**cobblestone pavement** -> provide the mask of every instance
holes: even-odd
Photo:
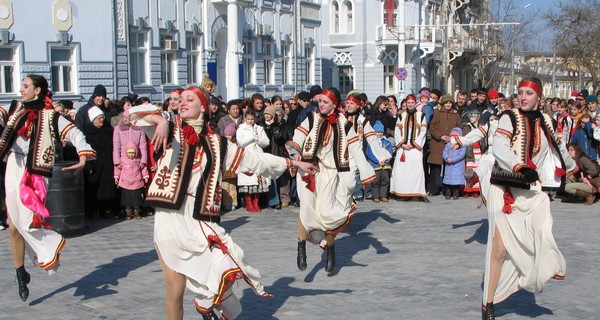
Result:
[[[261,271],[266,289],[276,297],[269,299],[258,297],[242,282],[235,289],[244,309],[240,319],[479,319],[487,226],[486,214],[478,199],[445,200],[440,196],[432,198],[432,204],[393,201],[388,203],[361,202],[356,216],[351,225],[338,236],[336,243],[337,262],[335,271],[329,275],[324,272],[323,251],[316,246],[308,246],[308,269],[300,272],[295,266],[297,208],[249,213],[242,209],[224,215],[222,224],[246,253],[246,261]],[[0,319],[164,319],[163,303],[164,287],[160,268],[152,241],[153,217],[138,221],[105,220],[90,222],[84,236],[69,238],[61,256],[61,267],[58,273],[48,276],[39,268],[26,264],[32,276],[29,301],[23,303],[18,297],[8,240],[8,231],[0,231],[0,298],[1,302]],[[496,307],[498,319],[599,319],[598,298],[600,294],[600,258],[599,247],[600,205],[565,204],[554,201],[552,205],[554,220],[554,235],[567,261],[567,279],[563,281],[548,281],[543,294],[517,293]],[[200,319],[193,306],[193,295],[188,292],[185,297],[185,319]]]

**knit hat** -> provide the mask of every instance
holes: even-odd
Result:
[[[90,120],[91,121],[92,121],[99,116],[104,116],[104,112],[98,107],[96,106],[92,106],[88,111],[88,116]]]
[[[598,103],[599,101],[597,96],[595,95],[588,95],[586,98],[586,103],[593,102]]]
[[[378,120],[377,120],[373,126],[374,131],[377,132],[384,132],[384,127],[382,123]]]
[[[321,86],[317,85],[312,85],[310,89],[310,93],[311,99],[315,97],[317,95],[321,94],[322,90]]]
[[[453,98],[451,95],[445,95],[440,99],[441,103],[442,106],[448,102],[454,103]]]
[[[300,91],[302,92],[298,93],[298,98],[299,100],[308,101],[312,98],[311,97],[310,93],[305,91]]]
[[[266,107],[263,113],[265,114],[269,114],[274,117],[275,117],[275,107],[273,105],[269,105],[271,106]]]
[[[489,89],[487,93],[487,98],[490,99],[498,99],[499,97],[499,92],[493,89]]]
[[[103,85],[99,84],[94,88],[93,94],[92,92],[92,97],[100,96],[105,97],[107,96],[107,91],[105,87]]]
[[[226,126],[223,133],[225,134],[223,135],[234,136],[235,136],[237,131],[236,127],[234,123],[230,123],[230,124]]]

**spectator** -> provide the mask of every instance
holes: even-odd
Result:
[[[85,166],[85,186],[84,184],[86,199],[85,198],[86,212],[92,219],[98,219],[99,216],[107,217],[112,214],[113,209],[113,202],[116,197],[113,170],[112,146],[113,128],[105,125],[106,119],[102,110],[95,106],[87,110],[89,121],[84,132],[86,139],[91,146],[97,153],[95,160],[87,162]]]
[[[388,202],[388,194],[390,182],[391,162],[390,164],[391,159],[380,161],[378,159],[375,155],[370,145],[367,145],[366,150],[366,158],[373,168],[375,172],[376,178],[372,185],[372,190],[373,202],[377,203],[380,202]],[[377,143],[391,154],[393,154],[393,143],[388,140],[384,135],[385,127],[379,120],[374,124],[373,128],[377,138]]]
[[[595,200],[595,195],[600,187],[600,165],[588,157],[579,146],[576,142],[569,145],[568,150],[569,154],[576,164],[579,169],[578,173],[567,178],[567,182],[565,186],[565,192],[571,195],[584,198],[586,200],[585,205],[592,205]]]
[[[106,88],[100,84],[95,87],[91,97],[88,101],[88,103],[79,108],[75,120],[75,124],[78,129],[82,131],[85,131],[87,127],[91,122],[89,118],[88,111],[91,108],[95,106],[99,108],[103,113],[105,118],[104,125],[109,126],[110,122],[111,115],[109,110],[105,106],[105,102],[107,94]]]
[[[121,190],[121,206],[125,208],[126,214],[126,220],[137,219],[142,219],[140,214],[143,201],[144,185],[148,183],[149,175],[146,165],[142,163],[137,144],[132,141],[128,141],[126,148],[126,156],[121,158],[118,165],[114,165],[114,175],[115,183]]]
[[[242,123],[243,119],[240,115],[240,107],[239,103],[242,102],[238,99],[233,99],[228,102],[226,106],[227,110],[227,114],[219,119],[218,126],[218,131],[221,135],[225,135],[225,129],[232,123],[237,131],[238,126]]]
[[[446,144],[443,151],[443,157],[445,166],[443,182],[444,186],[444,194],[447,201],[451,197],[455,200],[459,199],[460,190],[465,184],[465,180],[464,176],[465,172],[465,158],[466,148],[464,147],[452,150],[452,144],[449,140]],[[462,137],[462,130],[457,127],[451,130],[450,136],[457,138]]]

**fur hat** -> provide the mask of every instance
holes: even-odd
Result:
[[[103,85],[99,84],[94,88],[94,90],[92,94],[92,98],[98,96],[106,97],[107,95],[107,91],[105,87]]]
[[[88,116],[90,121],[92,121],[99,116],[104,116],[104,112],[98,107],[96,106],[92,106],[88,111]]]

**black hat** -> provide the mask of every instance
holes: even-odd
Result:
[[[321,94],[322,90],[321,86],[317,85],[312,85],[310,89],[310,97],[311,99],[315,97],[316,95]]]
[[[92,98],[98,96],[106,97],[107,95],[107,91],[105,87],[103,85],[99,84],[94,88],[94,90],[92,94]]]
[[[298,93],[298,98],[299,100],[308,101],[311,99],[311,95],[310,93],[305,91],[300,91],[302,92]]]

